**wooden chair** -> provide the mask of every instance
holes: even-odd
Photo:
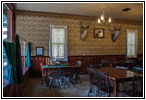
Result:
[[[123,96],[127,95],[133,97],[142,97],[143,95],[143,86],[142,82],[143,84],[142,77],[136,76],[134,76],[133,79],[132,83],[130,83],[126,89],[127,90],[121,91],[125,94]]]
[[[47,79],[48,74],[47,70],[44,68],[42,63],[40,63],[42,76],[42,85],[45,83],[47,87],[47,85],[48,79],[47,81],[48,77]]]
[[[62,68],[63,84],[63,87],[64,89],[67,84],[67,78],[69,81],[68,82],[72,84],[74,88],[74,84],[73,77],[75,74],[75,70],[73,66],[75,66],[75,64],[69,64],[71,65],[66,65],[66,67]],[[68,67],[71,66],[73,67]]]
[[[113,94],[113,88],[110,84],[108,74],[106,73],[101,72],[97,70],[96,71],[98,82],[99,96],[102,96],[104,94],[108,97],[112,96],[111,95],[112,92]]]
[[[96,70],[91,68],[87,68],[87,69],[89,75],[90,81],[90,86],[88,94],[88,97],[93,90],[94,88],[95,90],[95,96],[97,96],[97,92],[98,90],[98,94],[99,96],[98,84],[98,80],[96,72]]]
[[[93,68],[98,68],[102,66],[102,64],[90,64],[90,66],[88,67]]]
[[[51,89],[53,82],[59,81],[58,82],[59,88],[61,88],[61,79],[60,81],[61,77],[61,68],[58,64],[58,66],[54,66],[57,68],[48,68],[48,74],[49,72],[48,77],[49,81],[48,79],[49,83],[48,81],[49,89]]]
[[[111,65],[108,63],[109,62],[105,60],[101,60],[101,67],[109,67]]]

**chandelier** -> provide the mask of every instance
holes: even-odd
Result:
[[[105,8],[103,6],[103,10],[101,15],[97,20],[98,25],[110,25],[112,20],[110,16],[107,20],[107,18],[105,18]]]

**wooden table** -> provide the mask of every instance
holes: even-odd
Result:
[[[133,80],[133,76],[136,75],[137,76],[141,76],[142,78],[143,75],[139,73],[135,73],[131,71],[124,70],[112,67],[102,67],[100,68],[96,68],[97,70],[103,72],[108,73],[110,82],[113,84],[114,88],[113,92],[113,96],[117,97],[118,96],[119,88],[119,83],[132,81]]]
[[[42,67],[46,72],[47,76],[46,74],[47,77],[45,78],[48,78],[48,69],[60,68],[64,69],[65,68],[75,68],[75,81],[77,85],[78,73],[78,71],[81,71],[79,70],[77,70],[81,67],[75,64],[66,64],[60,65],[52,64],[50,65],[45,65]]]

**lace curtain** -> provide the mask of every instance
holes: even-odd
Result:
[[[137,57],[137,31],[128,30],[127,33],[127,57],[131,58],[132,57]]]
[[[52,60],[60,60],[67,61],[67,27],[65,26],[59,26],[51,25],[50,28],[50,34],[49,38],[50,36],[49,43],[49,56],[52,57]]]

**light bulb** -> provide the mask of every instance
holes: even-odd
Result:
[[[101,20],[104,21],[104,15],[102,14],[101,16]]]
[[[101,22],[99,18],[98,19],[98,24],[100,24],[100,22]]]
[[[109,23],[111,23],[111,17],[109,17],[108,22]]]

